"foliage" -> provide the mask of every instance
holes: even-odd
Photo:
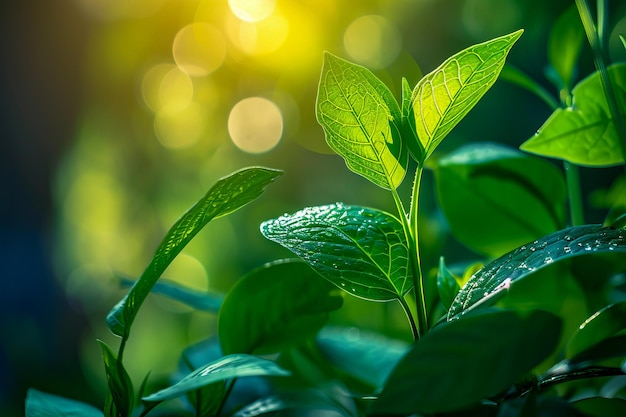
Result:
[[[567,176],[551,162],[501,145],[474,143],[443,156],[435,152],[438,146],[501,76],[534,93],[553,107],[554,113],[520,149],[542,156],[561,159],[569,170],[573,164],[603,167],[624,163],[626,99],[624,64],[603,65],[572,87],[584,30],[572,8],[555,23],[549,46],[553,80],[561,93],[558,101],[518,69],[505,67],[506,56],[522,34],[522,30],[464,49],[422,78],[412,90],[403,78],[401,103],[370,70],[325,52],[315,110],[329,145],[354,173],[389,191],[398,211],[394,214],[367,207],[335,203],[306,208],[261,223],[261,234],[299,256],[266,264],[245,275],[223,298],[156,281],[176,255],[210,220],[227,215],[255,199],[282,173],[268,168],[246,168],[218,181],[168,232],[144,272],[106,319],[111,331],[121,338],[117,354],[101,341],[109,392],[103,412],[106,417],[156,414],[162,401],[172,402],[173,414],[203,416],[255,416],[280,412],[348,416],[378,415],[501,416],[578,415],[616,415],[625,409],[625,392],[602,396],[603,378],[624,376],[626,295],[621,287],[626,267],[626,236],[623,199],[617,198],[605,225],[581,225],[576,214],[581,208],[575,177]],[[200,354],[183,353],[184,375],[155,392],[145,395],[147,376],[137,394],[123,360],[133,321],[149,292],[156,291],[200,309],[218,310],[218,334]],[[483,268],[447,266],[442,257],[435,280],[430,280],[420,256],[419,198],[424,168],[433,170],[441,210],[454,236],[487,263]],[[414,342],[406,343],[384,335],[326,325],[333,311],[341,308],[345,293],[369,301],[398,303],[406,314]],[[101,415],[100,411],[84,404],[30,390],[26,405],[26,416]],[[409,172],[415,174],[408,211],[398,190]],[[264,386],[263,394],[250,399],[250,385]],[[580,7],[584,23],[589,13]]]

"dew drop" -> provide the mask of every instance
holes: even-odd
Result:
[[[565,235],[563,239],[566,241],[571,241],[573,239],[572,236],[568,235]]]
[[[564,253],[568,254],[571,253],[571,248],[568,246],[567,246],[563,247],[563,249]]]

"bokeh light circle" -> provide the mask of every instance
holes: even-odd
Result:
[[[262,55],[271,53],[277,51],[286,41],[289,34],[289,20],[283,16],[275,14],[260,22],[250,22],[242,21],[233,17],[227,19],[226,26],[228,37],[237,48],[248,55]]]
[[[268,151],[277,145],[282,135],[283,129],[283,119],[280,109],[271,101],[267,99],[259,97],[251,97],[239,101],[231,110],[228,121],[228,130],[233,143],[240,149],[249,153],[262,153]]]
[[[242,21],[251,22],[258,22],[271,16],[275,8],[275,0],[229,0],[228,3],[233,14]]]
[[[401,35],[397,27],[384,17],[376,15],[366,15],[358,18],[352,22],[344,32],[344,47],[348,55],[355,61],[372,69],[380,69],[386,67],[396,59],[402,48],[402,40]]]
[[[159,141],[165,148],[172,149],[183,149],[188,148],[197,143],[200,138],[206,130],[206,117],[204,107],[198,103],[193,102],[183,109],[164,108],[155,114],[154,123],[154,127],[155,133]]]
[[[222,33],[210,24],[201,22],[197,22],[188,25],[182,28],[177,34],[173,42],[172,52],[175,62],[181,70],[191,76],[198,77],[209,75],[220,67],[224,62],[226,55],[226,47]]]

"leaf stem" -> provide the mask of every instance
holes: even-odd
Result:
[[[415,341],[419,340],[420,336],[420,332],[417,326],[414,318],[410,308],[405,299],[401,297],[398,298],[398,299],[405,313],[410,324],[413,337]]]
[[[412,191],[409,220],[413,247],[411,251],[413,255],[413,274],[418,324],[418,328],[422,334],[428,331],[428,321],[426,304],[425,299],[423,276],[421,268],[421,263],[419,245],[418,219],[419,207],[419,193],[421,185],[421,180],[423,172],[424,160],[420,160],[416,169],[414,182]]]

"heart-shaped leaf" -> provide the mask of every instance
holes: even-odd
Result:
[[[552,114],[535,135],[521,145],[519,149],[543,156],[562,159],[579,165],[600,167],[622,164],[625,160],[621,150],[620,139],[611,112],[603,91],[599,73],[595,72],[583,80],[572,90],[573,98],[572,107],[565,109],[558,109]],[[613,65],[607,68],[609,77],[616,96],[622,119],[626,120],[626,64],[622,63]]]
[[[456,410],[476,404],[481,400],[506,390],[553,352],[559,339],[561,323],[557,317],[545,311],[518,312],[507,310],[484,310],[477,314],[471,314],[433,329],[419,340],[397,364],[387,380],[378,400],[373,405],[375,413],[382,415],[393,415],[419,413],[429,414]]]
[[[157,249],[153,258],[141,276],[135,283],[127,294],[109,313],[107,317],[107,323],[110,329],[114,334],[127,338],[133,321],[141,305],[161,275],[172,261],[200,230],[211,220],[231,213],[260,196],[267,185],[275,180],[283,172],[276,170],[258,167],[254,167],[241,170],[217,181],[209,191],[172,226]]]
[[[320,276],[301,260],[294,259],[275,262],[266,265],[253,271],[241,279],[230,291],[224,301],[219,314],[218,328],[220,341],[224,354],[237,353],[274,353],[290,347],[308,338],[312,338],[327,323],[329,312],[341,307],[343,299],[337,292],[334,286]]]
[[[409,254],[402,226],[399,220],[387,213],[374,209],[337,203],[329,205],[306,208],[293,214],[286,214],[276,219],[264,222],[261,226],[261,233],[269,239],[280,244],[305,260],[312,268],[339,288],[357,297],[377,301],[388,301],[399,299],[412,289],[412,280],[410,279]]]
[[[234,354],[225,356],[219,359],[197,369],[175,384],[141,399],[146,402],[158,402],[175,398],[190,391],[196,390],[212,383],[229,379],[250,376],[286,376],[290,373],[278,366],[275,362],[255,356],[243,354]]]
[[[396,189],[404,178],[408,162],[408,155],[401,143],[400,133],[402,118],[398,104],[388,88],[366,68],[349,62],[326,52],[317,96],[317,119],[324,130],[327,143],[338,154],[343,157],[348,167],[354,172],[366,178],[375,184],[386,189]]]
[[[416,86],[413,92],[412,97],[417,133],[425,151],[424,158],[428,158],[439,144],[476,104],[495,82],[505,62],[506,57],[513,45],[522,35],[523,30],[519,30],[513,33],[470,47],[450,57],[432,72],[423,77]]]
[[[553,233],[514,250],[490,263],[475,273],[461,290],[455,299],[448,313],[448,321],[471,308],[476,304],[487,305],[503,291],[507,289],[517,281],[529,276],[538,270],[559,261],[579,256],[602,253],[614,253],[619,256],[626,252],[626,230],[603,227],[599,225],[583,225],[569,228]]]

